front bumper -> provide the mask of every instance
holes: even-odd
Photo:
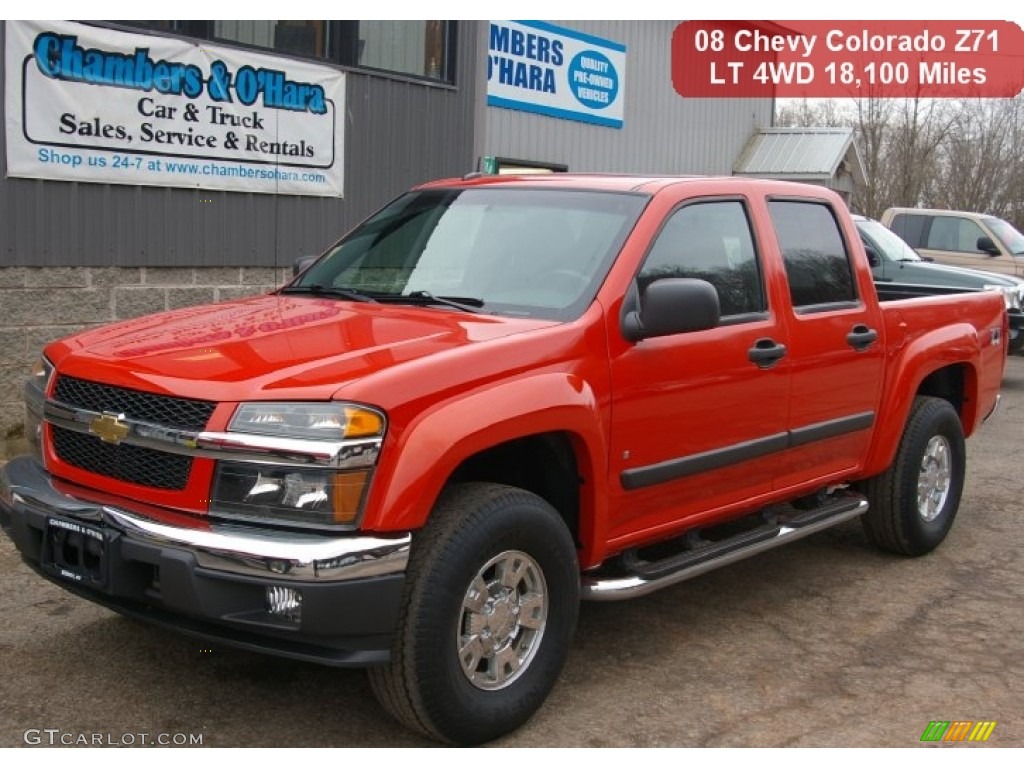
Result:
[[[187,526],[158,521],[112,505],[83,500],[58,488],[35,457],[16,458],[0,469],[0,524],[16,545],[24,560],[41,575],[70,591],[119,612],[196,637],[243,648],[340,667],[363,667],[386,663],[399,610],[411,536],[389,538],[364,536],[332,537],[235,525]],[[268,587],[290,588],[301,595],[301,616],[297,619],[268,610]]]

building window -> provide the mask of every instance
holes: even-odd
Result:
[[[356,57],[354,65],[364,67],[402,73],[438,80],[448,80],[447,47],[447,22],[435,20],[431,21],[358,21]]]
[[[173,32],[201,39],[231,42],[315,59],[328,60],[345,66],[398,73],[448,83],[453,83],[455,22],[439,20],[393,21],[387,20],[365,21],[256,21],[218,20],[214,21],[122,21],[117,23],[148,30]]]
[[[229,21],[213,21],[212,38],[231,41],[314,58],[322,58],[326,57],[327,21],[243,21],[231,20]]]

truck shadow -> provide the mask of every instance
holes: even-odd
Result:
[[[364,673],[359,670],[338,670],[206,644],[112,613],[65,632],[41,636],[27,652],[33,658],[18,660],[22,649],[7,647],[8,664],[33,673],[21,675],[4,705],[14,734],[31,728],[58,727],[68,732],[133,733],[174,733],[201,734],[203,747],[308,747],[437,746],[392,722],[375,701]]]
[[[851,627],[876,621],[876,610],[862,596],[888,577],[881,571],[906,568],[906,561],[876,552],[867,545],[857,523],[847,524],[634,601],[612,604],[584,603],[566,668],[547,703],[525,727],[495,742],[495,746],[632,746],[720,744],[725,737],[708,723],[728,723],[732,715],[717,711],[727,696],[755,709],[773,707],[775,692],[809,676],[818,695],[836,694],[835,669],[863,652]],[[9,669],[26,670],[10,679],[5,703],[11,738],[29,728],[59,727],[67,731],[201,734],[203,747],[318,747],[437,746],[394,723],[378,705],[363,672],[338,670],[206,644],[88,606],[57,618],[55,631],[4,648]],[[672,718],[672,729],[660,732],[642,722],[653,706],[658,712],[709,712],[707,718]]]

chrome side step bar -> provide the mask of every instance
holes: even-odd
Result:
[[[767,529],[763,527],[736,537],[681,553],[661,561],[642,563],[633,558],[630,572],[623,575],[606,576],[596,573],[584,573],[581,582],[581,599],[595,601],[618,601],[642,596],[760,553],[800,539],[864,514],[868,508],[868,502],[860,495],[845,497],[816,509],[780,517],[778,523]]]

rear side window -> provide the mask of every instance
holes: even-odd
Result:
[[[785,264],[793,306],[797,308],[856,302],[857,298],[848,251],[831,208],[827,204],[801,201],[770,201],[768,205]]]
[[[896,214],[891,223],[891,229],[912,247],[917,248],[925,247],[925,233],[927,229],[927,225],[931,217],[924,215]]]

